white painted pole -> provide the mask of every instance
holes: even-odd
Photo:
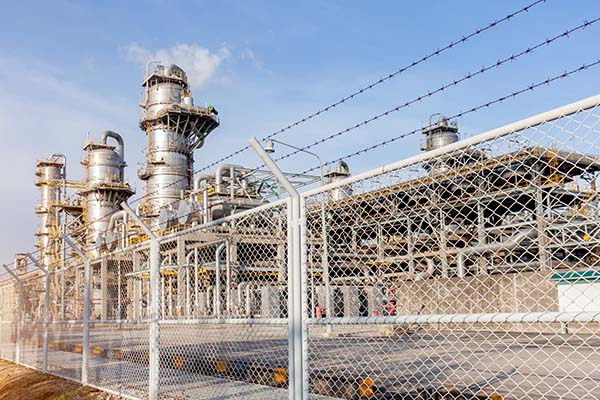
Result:
[[[91,269],[90,261],[85,252],[81,249],[65,234],[63,237],[64,242],[71,246],[84,261],[84,292],[83,315],[83,327],[82,350],[81,382],[81,383],[86,386],[88,382],[89,350],[89,325],[91,310],[90,304],[91,278],[90,267]]]
[[[304,358],[303,349],[303,312],[301,272],[300,217],[300,195],[276,164],[269,156],[255,138],[251,138],[249,142],[261,159],[288,193],[290,197],[288,201],[288,294],[288,348],[289,384],[288,395],[290,400],[298,400],[306,398],[304,394],[304,372],[303,362]]]
[[[121,206],[142,229],[150,239],[149,260],[150,277],[149,310],[149,390],[148,400],[157,400],[159,396],[159,391],[160,385],[159,381],[160,375],[160,366],[159,362],[160,352],[160,332],[159,317],[160,309],[159,305],[160,297],[159,289],[160,269],[160,244],[157,237],[151,230],[128,205],[124,201]]]

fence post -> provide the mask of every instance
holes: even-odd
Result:
[[[80,247],[74,243],[67,235],[63,236],[65,242],[71,246],[84,261],[84,293],[83,316],[82,360],[81,379],[81,383],[84,385],[88,385],[89,350],[89,325],[91,309],[90,304],[90,285],[91,281],[90,270],[90,260]]]
[[[17,311],[16,334],[15,360],[16,364],[20,362],[20,355],[21,351],[20,344],[20,332],[22,317],[22,286],[21,281],[17,274],[11,270],[7,265],[3,264],[3,268],[16,280],[18,293],[17,296]]]
[[[282,186],[286,189],[290,197],[288,204],[288,330],[289,372],[288,376],[289,382],[289,400],[298,400],[308,398],[308,375],[304,370],[306,332],[303,315],[305,311],[302,289],[302,263],[300,227],[301,217],[300,195],[276,164],[269,156],[255,138],[250,138],[249,143]]]
[[[48,342],[49,320],[49,307],[50,303],[49,299],[50,289],[50,275],[48,270],[40,263],[38,259],[34,257],[31,253],[26,253],[26,256],[32,261],[35,266],[43,272],[45,276],[44,305],[43,335],[43,345],[42,349],[43,353],[42,364],[42,371],[47,373],[48,369]]]
[[[160,348],[160,327],[159,323],[160,303],[159,283],[160,273],[160,250],[158,238],[130,207],[126,202],[120,203],[123,208],[142,229],[150,239],[150,252],[149,257],[150,279],[149,308],[149,376],[149,400],[154,400],[158,399],[159,389],[160,384],[159,382],[160,374],[159,366]]]
[[[306,237],[307,233],[306,220],[306,214],[305,197],[299,196],[299,243],[300,255],[299,259],[300,263],[299,273],[300,281],[298,286],[300,292],[301,310],[300,310],[302,334],[301,337],[302,341],[301,345],[302,365],[303,393],[303,399],[309,399],[309,395],[310,381],[308,365],[308,327],[306,323],[309,316],[308,312],[307,287],[308,282],[307,265],[307,256]],[[323,218],[323,224],[325,223]]]

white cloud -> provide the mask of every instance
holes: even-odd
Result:
[[[252,50],[248,48],[247,48],[242,51],[242,52],[240,56],[241,60],[244,61],[248,61],[252,63],[256,68],[261,69],[263,68],[264,64],[262,60],[260,60]]]
[[[185,70],[192,86],[196,87],[200,87],[205,85],[214,78],[218,68],[220,67],[224,60],[230,57],[231,53],[227,47],[223,47],[216,52],[212,52],[208,49],[192,44],[180,44],[167,49],[159,49],[155,51],[151,51],[143,47],[135,42],[127,47],[127,58],[132,61],[145,65],[150,60],[159,60],[164,64],[172,63],[176,64]]]

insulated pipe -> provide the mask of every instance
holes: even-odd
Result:
[[[206,301],[207,309],[210,304],[211,304],[211,300],[215,300],[211,298],[214,291],[213,286],[209,286],[207,289],[206,294]],[[206,314],[208,315],[209,313],[207,312]],[[214,310],[211,311],[214,313]]]
[[[192,193],[194,194],[198,193],[201,189],[201,184],[204,183],[202,186],[203,193],[202,197],[203,203],[203,216],[204,218],[203,223],[207,223],[209,221],[208,198],[208,180],[212,178],[212,174],[201,174],[194,178],[193,183],[193,189]]]
[[[199,280],[198,273],[198,247],[194,248],[194,288],[195,292],[194,303],[194,311],[197,318],[199,318],[200,315],[199,310],[199,295],[198,278]]]
[[[190,267],[192,263],[191,259],[197,257],[197,247],[188,253],[186,257],[186,305],[187,319],[192,317],[191,309],[190,280],[189,276]],[[196,260],[194,260],[194,274],[195,278],[194,285],[194,295],[196,307],[193,308],[197,309],[197,269]]]
[[[415,274],[415,276],[414,280],[417,281],[423,280],[428,278],[433,275],[433,274],[435,270],[435,265],[433,259],[428,258],[426,261],[427,265],[427,269],[424,271]]]
[[[127,216],[127,211],[123,210],[121,210],[112,214],[109,221],[108,230],[110,230],[114,229],[117,220],[121,219],[125,222],[126,222]]]
[[[231,178],[231,170],[235,171],[236,168],[243,168],[242,166],[233,164],[220,164],[217,168],[217,169],[215,173],[216,187],[216,192],[221,194],[222,190],[222,179],[224,175],[224,173],[229,173]]]
[[[230,250],[229,241],[226,244],[226,314],[229,318],[231,310],[231,271],[230,254]]]
[[[116,151],[119,156],[121,161],[120,172],[120,180],[123,181],[124,179],[124,168],[125,164],[124,151],[124,142],[122,138],[118,133],[108,130],[103,132],[101,136],[101,140],[100,140],[102,144],[107,144],[107,140],[109,137],[114,139],[117,143]]]
[[[215,207],[215,206],[224,204],[239,207],[249,207],[254,208],[263,205],[267,203],[267,201],[263,199],[228,199],[224,200],[220,200],[213,203],[210,207]]]
[[[504,242],[482,245],[466,249],[457,255],[457,268],[459,277],[466,277],[466,271],[464,263],[465,261],[465,257],[470,254],[479,254],[501,250],[509,250],[513,249],[519,245],[521,241],[527,238],[532,238],[537,236],[537,229],[532,228]]]
[[[252,288],[250,284],[247,284],[245,288],[246,296],[246,300],[245,309],[246,317],[251,318],[252,318],[251,311],[252,311],[251,306],[251,304]]]
[[[193,191],[196,192],[200,190],[200,184],[204,181],[208,182],[207,181],[213,177],[213,175],[209,174],[201,174],[193,178]]]
[[[191,316],[191,298],[190,289],[191,283],[190,285],[189,271],[192,264],[191,258],[196,256],[197,249],[193,249],[187,254],[185,258],[186,262],[185,266],[186,268],[186,307],[187,317],[190,318]],[[195,269],[195,261],[194,263],[194,271]]]
[[[242,295],[242,291],[247,284],[248,286],[248,282],[242,282],[238,284],[237,289],[237,303],[238,313],[238,317],[241,317],[243,313],[242,310],[243,309],[242,304],[242,300],[243,296]]]
[[[380,277],[385,278],[391,278],[395,277],[411,279],[414,281],[421,281],[430,277],[435,271],[435,264],[431,258],[426,258],[425,261],[427,264],[427,268],[423,271],[415,273],[410,273],[403,272],[387,274],[384,274]],[[343,280],[344,278],[340,279],[331,279],[338,282]]]
[[[214,313],[218,319],[221,315],[221,289],[220,285],[221,277],[221,261],[220,259],[222,251],[227,247],[227,241],[217,246],[215,253],[215,286],[214,307]]]

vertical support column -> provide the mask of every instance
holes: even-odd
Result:
[[[213,313],[216,318],[221,318],[221,313],[222,305],[221,307],[222,293],[221,282],[222,278],[221,273],[221,254],[226,248],[228,242],[223,242],[216,247],[215,254],[215,289],[213,303]]]
[[[143,292],[142,287],[142,282],[141,277],[133,282],[133,319],[138,320],[142,319],[143,300],[142,295]],[[137,272],[141,271],[140,252],[138,251],[133,251],[133,262],[132,271]]]
[[[91,308],[90,300],[91,288],[91,275],[90,271],[91,267],[90,262],[86,257],[84,265],[84,289],[83,312],[83,318],[82,363],[82,369],[81,380],[83,385],[87,385],[88,381],[89,351],[89,331]]]
[[[188,270],[184,266],[186,263],[186,249],[185,240],[183,236],[178,236],[176,240],[177,248],[177,293],[176,300],[177,304],[175,312],[178,318],[183,315],[187,309],[187,304],[185,308],[184,305],[187,301],[185,294],[187,293],[187,279],[183,274]]]
[[[232,275],[231,271],[230,250],[231,246],[229,240],[226,243],[226,250],[225,248],[226,254],[226,305],[225,314],[227,318],[231,317],[231,310],[232,312],[231,303]]]
[[[305,310],[302,292],[302,249],[300,229],[301,221],[301,199],[297,191],[286,178],[274,161],[268,155],[256,139],[252,138],[249,142],[253,148],[278,181],[286,190],[290,197],[288,203],[288,302],[288,348],[289,384],[288,395],[290,400],[298,400],[307,398],[308,388],[308,374],[304,372],[304,360],[305,352],[302,345],[306,339],[305,320],[303,316]]]
[[[199,300],[199,279],[198,272],[199,274],[198,265],[198,249],[196,246],[194,249],[194,309],[193,318],[199,318],[201,314],[200,315],[199,308],[200,303]]]
[[[160,333],[159,316],[160,308],[159,304],[160,254],[160,243],[157,237],[151,230],[125,202],[120,204],[150,239],[149,260],[150,278],[149,313],[149,389],[148,400],[157,400],[159,395],[160,381],[159,383],[160,375],[159,363],[160,351],[159,347],[160,343]]]
[[[117,315],[116,319],[121,321],[122,317],[122,279],[121,262],[118,260],[116,260],[117,266],[117,308],[116,306]]]
[[[485,222],[484,209],[482,205],[480,200],[477,204],[477,212],[478,216],[477,223],[477,228],[478,246],[484,246],[486,243]],[[486,265],[487,261],[483,254],[479,258],[479,269],[478,273],[487,274],[488,271]]]
[[[90,267],[90,261],[87,256],[80,247],[76,245],[67,235],[63,236],[64,242],[68,243],[84,261],[84,290],[83,313],[83,328],[82,351],[81,384],[87,385],[88,381],[89,349],[89,325],[91,309],[90,304],[90,288],[91,284]]]
[[[414,259],[415,245],[415,238],[413,232],[412,219],[407,217],[406,222],[407,231],[406,229],[406,235],[408,254],[408,261],[409,273],[415,273],[415,263]]]
[[[323,248],[322,253],[322,264],[324,287],[325,305],[326,317],[334,317],[334,311],[331,302],[331,297],[330,276],[328,255],[329,255],[326,219],[325,205],[327,198],[324,192],[321,197],[321,234],[323,243],[322,244]],[[331,333],[331,325],[327,324],[326,329],[328,334]]]
[[[535,205],[536,215],[537,241],[540,266],[542,270],[550,269],[548,252],[546,248],[546,225],[544,205],[544,200],[542,176],[540,171],[538,177],[536,180]],[[539,171],[540,167],[536,168]]]
[[[82,301],[82,299],[80,299],[79,294],[77,290],[82,287],[81,280],[81,276],[80,272],[78,268],[75,268],[75,283],[76,293],[74,297],[74,313],[75,317],[74,319],[78,320],[82,319],[82,315],[80,313],[79,309],[80,301]]]
[[[308,364],[308,328],[306,322],[308,319],[308,309],[307,288],[308,284],[307,261],[307,245],[306,240],[307,236],[306,217],[305,213],[306,211],[305,198],[300,196],[299,199],[299,243],[300,261],[299,278],[300,282],[299,286],[300,296],[299,312],[301,329],[301,343],[300,347],[301,357],[302,399],[309,399],[310,382]],[[322,208],[324,211],[324,203]],[[322,223],[325,224],[325,219]]]
[[[100,262],[100,286],[101,284],[100,292],[101,314],[101,320],[108,320],[108,259],[105,257],[103,257]]]
[[[447,243],[447,236],[446,227],[445,214],[442,207],[440,203],[439,214],[439,230],[440,246],[440,250],[441,266],[443,271],[447,271],[449,266],[448,262]]]
[[[160,267],[160,245],[157,238],[153,235],[150,241],[150,283],[149,316],[149,400],[154,400],[158,399],[159,387],[159,352],[160,338],[159,315],[159,289]]]

